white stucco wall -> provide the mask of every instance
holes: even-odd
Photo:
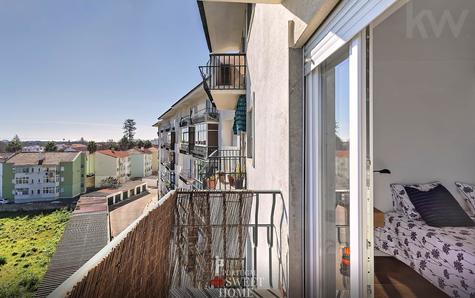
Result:
[[[143,154],[131,154],[130,157],[131,178],[144,177],[145,173],[145,155]]]
[[[296,18],[283,5],[269,5],[257,4],[255,8],[254,17],[247,50],[247,56],[249,75],[248,93],[247,99],[250,106],[254,95],[255,132],[254,139],[255,156],[247,161],[248,189],[264,189],[281,190],[285,198],[288,199],[289,177],[288,167],[289,161],[289,86],[289,55],[288,32],[288,21]]]
[[[440,180],[458,200],[462,201],[454,185],[455,181],[475,183],[475,138],[472,134],[475,130],[475,43],[475,2],[469,0],[457,1],[455,7],[443,0],[416,0],[413,8],[416,16],[422,9],[427,9],[437,20],[442,14],[443,10],[448,10],[457,21],[463,9],[469,9],[470,13],[464,23],[460,34],[457,39],[446,26],[439,37],[435,36],[428,19],[422,19],[428,38],[422,39],[417,27],[414,32],[414,38],[408,38],[406,25],[407,8],[405,7],[387,19],[374,30],[374,169],[388,168],[392,171],[391,175],[374,175],[374,205],[384,211],[392,209],[392,201],[389,188],[389,183],[419,183]]]
[[[118,177],[117,166],[118,168],[118,158],[116,158],[102,154],[96,152],[95,157],[95,165],[96,169],[95,182],[95,186],[100,188],[102,180],[108,177]]]

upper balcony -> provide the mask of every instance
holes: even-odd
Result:
[[[246,74],[247,70],[246,55],[239,53],[234,54],[210,54],[210,59],[207,64],[207,65],[199,67],[203,80],[204,88],[210,98],[214,103],[218,110],[234,110],[239,96],[246,93]]]
[[[196,189],[210,189],[225,190],[246,189],[247,183],[245,165],[246,156],[242,156],[239,150],[216,150],[207,158],[209,159],[203,161],[197,160],[195,179],[193,186]]]
[[[197,111],[193,113],[191,118],[193,124],[204,122],[218,122],[219,120],[219,114],[216,108],[216,107],[211,106]]]

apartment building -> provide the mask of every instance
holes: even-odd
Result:
[[[39,201],[48,201],[76,197],[85,192],[85,157],[83,153],[77,152],[71,153],[61,152],[31,153],[21,152],[7,159],[3,164],[3,177],[2,181],[4,199],[12,200],[16,203],[21,203]]]
[[[2,199],[4,198],[3,193],[3,171],[4,165],[7,160],[15,154],[13,153],[0,153],[0,199]]]
[[[239,137],[232,131],[235,119],[235,111],[226,109],[218,111],[209,99],[209,96],[205,90],[204,83],[200,83],[191,90],[158,118],[158,122],[154,126],[158,127],[160,157],[159,174],[159,184],[162,196],[172,189],[233,189],[245,187],[245,167],[240,164],[244,159],[240,160],[240,150]]]
[[[127,151],[129,155],[130,171],[130,178],[140,178],[147,177],[152,175],[152,158],[153,152],[147,149],[131,149]]]
[[[96,151],[95,156],[95,185],[97,189],[103,186],[104,179],[111,177],[115,178],[120,183],[124,183],[130,179],[131,171],[130,157],[127,151],[119,151],[113,150],[107,149],[109,150],[100,150]]]
[[[159,152],[158,147],[157,147],[154,146],[147,149],[148,150],[151,152],[152,156],[152,173],[153,175],[157,175],[159,166]],[[158,143],[158,138],[157,141]]]

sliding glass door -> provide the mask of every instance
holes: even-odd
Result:
[[[367,254],[366,234],[366,190],[364,183],[366,174],[365,135],[365,100],[363,84],[363,67],[364,59],[360,35],[355,39],[341,47],[311,71],[306,77],[306,200],[308,208],[306,225],[310,228],[307,236],[308,264],[306,272],[310,279],[306,290],[308,295],[315,297],[358,297],[367,296],[367,281],[366,274],[368,267],[364,260]]]

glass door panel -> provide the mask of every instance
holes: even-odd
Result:
[[[325,215],[324,228],[327,232],[325,243],[326,252],[325,267],[333,276],[333,281],[329,275],[330,282],[335,284],[336,297],[350,297],[350,223],[349,219],[350,209],[350,168],[349,164],[350,154],[349,99],[349,48],[345,46],[321,65],[322,82],[323,130],[323,139],[321,143],[324,147],[323,165],[324,192],[322,200],[325,200]]]

